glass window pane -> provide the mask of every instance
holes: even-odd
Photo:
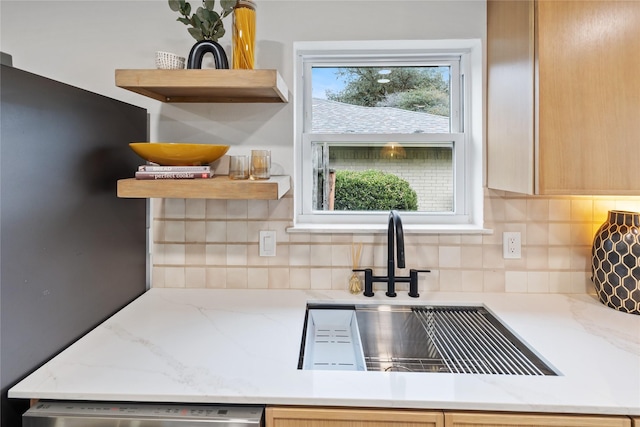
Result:
[[[399,144],[395,142],[348,143],[312,142],[314,174],[313,208],[317,211],[385,211],[392,209],[408,211],[435,213],[450,213],[454,211],[454,189],[453,146],[452,142]]]
[[[313,66],[312,71],[312,133],[450,133],[451,112],[450,107],[450,66],[372,67],[323,67]]]

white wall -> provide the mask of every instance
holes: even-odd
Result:
[[[194,41],[183,24],[175,21],[179,14],[170,10],[166,0],[132,0],[14,1],[0,0],[0,50],[13,55],[13,66],[149,109],[151,121],[150,141],[171,141],[231,144],[230,154],[247,152],[253,147],[271,148],[274,163],[280,164],[286,174],[293,174],[293,104],[164,104],[116,87],[114,81],[114,70],[120,68],[154,68],[154,52],[161,50],[187,55]],[[485,1],[406,1],[258,0],[256,68],[274,68],[279,70],[289,87],[293,88],[292,45],[294,41],[329,40],[357,40],[447,38],[486,38]],[[227,33],[221,42],[230,58],[230,38],[231,16],[225,19]],[[200,3],[196,0],[190,2],[194,7]]]

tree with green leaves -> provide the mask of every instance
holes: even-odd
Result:
[[[337,77],[342,78],[347,82],[344,89],[338,92],[327,91],[327,99],[350,104],[371,107],[394,107],[412,111],[427,112],[433,114],[449,116],[449,86],[437,68],[403,67],[398,67],[385,74],[384,68],[374,67],[347,67],[338,69]],[[380,82],[384,77],[387,81]]]
[[[220,6],[222,10],[219,12],[215,12],[215,0],[202,0],[202,7],[198,7],[195,13],[191,14],[192,10],[190,3],[183,0],[167,0],[171,10],[179,13],[183,16],[176,19],[178,21],[189,26],[188,31],[191,36],[198,41],[207,40],[216,41],[225,34],[225,29],[222,20],[227,16],[233,12],[237,0],[220,0]]]

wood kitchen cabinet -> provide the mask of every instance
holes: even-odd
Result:
[[[402,410],[341,408],[317,407],[266,407],[266,427],[444,427],[444,417],[441,411]]]
[[[640,125],[640,1],[558,1],[554,0],[516,1],[488,0],[487,5],[487,53],[488,75],[487,108],[487,180],[489,188],[529,194],[623,195],[640,194],[640,171],[636,157]]]
[[[382,409],[315,407],[269,406],[266,410],[266,420],[265,427],[583,427],[640,427],[640,418],[632,418],[625,416],[573,415],[559,414],[479,412],[455,412],[431,410]]]
[[[472,413],[472,412],[467,413],[445,412],[445,427],[631,427],[631,422],[630,418],[622,416],[602,416],[580,415],[538,414],[529,414],[521,413],[513,414],[481,412]]]

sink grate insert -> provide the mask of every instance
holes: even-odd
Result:
[[[453,373],[488,374],[521,375],[556,375],[537,356],[514,336],[487,311],[481,307],[413,307],[412,311],[416,315],[449,371]]]

